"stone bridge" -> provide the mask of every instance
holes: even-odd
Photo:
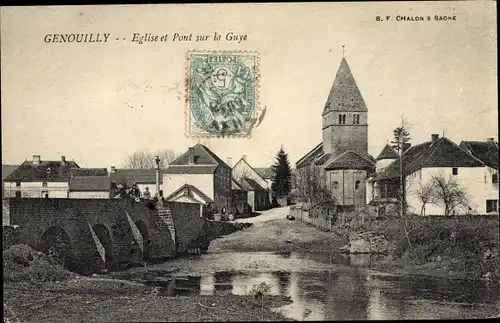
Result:
[[[9,200],[10,225],[19,225],[18,243],[23,243],[46,253],[56,253],[65,263],[68,268],[83,273],[104,269],[116,269],[132,264],[174,257],[178,253],[182,253],[194,245],[199,247],[201,241],[206,244],[201,247],[208,248],[210,222],[200,217],[200,209],[198,204],[168,202],[162,207],[154,205],[150,200],[137,202],[129,199],[38,199],[18,198]]]

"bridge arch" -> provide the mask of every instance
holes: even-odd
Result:
[[[150,251],[152,242],[151,242],[148,230],[146,223],[142,220],[136,220],[135,224],[140,232],[143,240],[143,260],[146,261],[150,260]]]
[[[74,258],[74,255],[72,247],[71,240],[68,234],[62,227],[58,226],[53,226],[45,230],[41,237],[40,244],[40,250],[44,253],[51,257],[58,260],[61,264],[68,268],[72,267]]]
[[[109,269],[113,267],[114,260],[113,253],[113,245],[111,235],[108,229],[105,225],[98,223],[92,227],[93,230],[99,240],[104,248],[105,254],[105,266]]]

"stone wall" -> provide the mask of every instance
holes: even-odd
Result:
[[[71,243],[71,248],[76,263],[82,268],[95,266],[102,267],[101,261],[102,255],[99,245],[95,243],[95,235],[101,240],[110,240],[108,244],[101,241],[108,255],[106,267],[112,268],[141,262],[146,252],[153,258],[173,257],[175,253],[175,246],[173,242],[172,235],[166,226],[162,224],[155,209],[151,209],[143,202],[136,203],[131,200],[107,199],[16,199],[10,201],[10,223],[21,227],[20,241],[31,246],[37,250],[41,250],[41,242],[47,230],[53,227],[60,227],[66,232]]]

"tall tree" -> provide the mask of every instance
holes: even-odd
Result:
[[[393,138],[391,141],[391,145],[398,154],[399,156],[404,150],[404,145],[409,142],[410,142],[411,138],[410,137],[410,133],[407,125],[403,119],[402,124],[402,125],[398,127],[393,130]]]
[[[404,169],[403,160],[402,156],[406,145],[411,140],[410,135],[408,123],[404,119],[402,115],[401,121],[401,125],[397,127],[393,131],[393,138],[391,141],[391,146],[393,147],[400,157],[399,157],[400,187],[400,215],[404,216],[406,212],[406,190]]]
[[[158,155],[161,161],[159,167],[165,168],[176,158],[180,155],[180,154],[170,149],[159,149],[154,152],[148,150],[142,149],[144,150],[138,150],[131,155],[127,156],[123,164],[125,168],[139,169],[143,169],[156,168],[157,166],[155,160]]]
[[[290,164],[288,159],[288,155],[282,145],[277,154],[275,163],[272,167],[274,172],[271,188],[275,197],[278,198],[282,198],[288,196],[291,190],[291,169]]]

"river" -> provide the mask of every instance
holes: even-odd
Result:
[[[483,282],[385,274],[355,267],[351,263],[366,261],[363,256],[350,258],[322,253],[298,253],[278,254],[270,252],[220,252],[182,258],[144,268],[134,268],[124,272],[110,274],[116,277],[144,282],[156,286],[161,294],[171,296],[247,294],[253,286],[264,282],[271,286],[269,294],[289,296],[293,302],[276,310],[290,318],[298,320],[372,320],[441,319],[484,318],[499,316],[500,310],[500,287],[498,283],[487,283]]]

